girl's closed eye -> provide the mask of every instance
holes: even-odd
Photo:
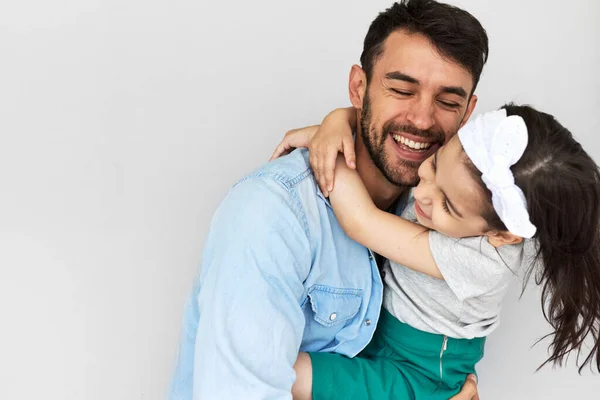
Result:
[[[445,212],[449,215],[451,215],[451,213],[449,209],[448,203],[446,198],[444,197],[442,200],[442,206]]]
[[[447,199],[444,194],[443,196],[442,194],[442,207],[445,212],[449,215],[452,215],[450,211]],[[431,156],[431,166],[435,175],[436,172],[437,162],[437,153],[438,155],[437,151],[432,158]]]

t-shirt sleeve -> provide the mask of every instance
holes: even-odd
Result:
[[[508,245],[497,248],[489,244],[486,237],[452,238],[431,230],[429,234],[430,249],[437,266],[449,287],[461,301],[486,294],[490,294],[504,285],[509,277],[515,272],[510,268],[519,263],[517,259],[521,254],[519,245]]]

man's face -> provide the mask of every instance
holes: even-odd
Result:
[[[421,163],[428,158],[455,133],[471,114],[476,102],[475,96],[468,100],[473,87],[473,81],[470,72],[452,60],[443,58],[426,37],[418,34],[408,34],[403,31],[396,31],[385,40],[383,53],[374,65],[372,77],[363,97],[360,121],[362,139],[372,159],[388,181],[398,186],[415,186],[418,182],[418,169]]]

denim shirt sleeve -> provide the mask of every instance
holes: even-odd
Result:
[[[309,272],[312,259],[305,218],[299,202],[294,198],[294,192],[275,179],[263,176],[253,176],[239,183],[229,192],[214,216],[204,250],[197,301],[199,318],[195,348],[195,354],[193,399],[291,399],[291,387],[295,379],[293,367],[299,351],[305,323],[300,303],[305,294],[303,284]]]

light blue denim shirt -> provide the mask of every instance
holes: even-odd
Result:
[[[269,163],[237,183],[229,192],[214,215],[203,253],[199,278],[194,286],[185,311],[182,334],[177,364],[169,395],[170,400],[228,399],[291,399],[291,387],[296,378],[293,367],[299,351],[334,352],[353,357],[369,343],[376,327],[382,302],[382,282],[372,253],[365,247],[353,241],[343,232],[328,202],[321,194],[309,166],[307,150],[297,150],[289,155]]]

